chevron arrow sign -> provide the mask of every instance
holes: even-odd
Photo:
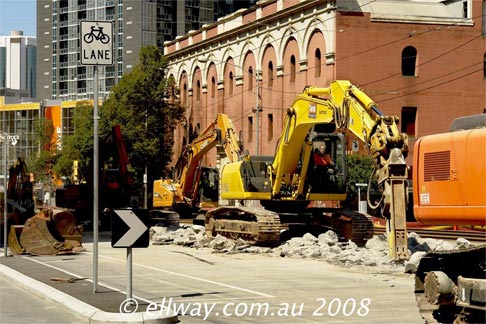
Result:
[[[146,225],[147,215],[147,210],[127,209],[115,209],[112,214],[112,235],[111,244],[113,248],[145,248],[149,246],[149,229]]]

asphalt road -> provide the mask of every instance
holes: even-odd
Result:
[[[181,323],[393,323],[424,323],[418,312],[413,293],[413,276],[399,273],[388,273],[384,269],[373,267],[345,267],[332,265],[323,261],[304,259],[282,258],[277,256],[250,254],[216,254],[207,249],[195,249],[171,245],[152,245],[144,249],[133,249],[133,296],[141,300],[143,308],[158,311],[166,307],[179,310]],[[127,287],[126,249],[113,249],[107,241],[99,243],[98,274],[98,283],[125,292]],[[89,252],[67,257],[27,257],[32,262],[40,263],[66,271],[71,275],[92,278],[92,243],[83,243]]]

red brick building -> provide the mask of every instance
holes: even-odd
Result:
[[[362,88],[379,106],[384,114],[400,116],[402,130],[409,135],[411,149],[416,138],[433,133],[446,132],[455,117],[486,112],[486,0],[432,0],[396,1],[342,0],[338,1],[318,0],[268,0],[259,2],[255,7],[237,12],[218,21],[165,44],[165,53],[170,63],[170,70],[181,90],[181,99],[187,107],[187,116],[191,131],[202,130],[219,113],[229,114],[246,149],[252,154],[273,155],[286,111],[296,95],[307,85],[327,86],[334,79],[346,79]],[[180,151],[185,130],[181,127],[177,134],[176,153]],[[210,156],[205,163],[214,165],[214,156]]]

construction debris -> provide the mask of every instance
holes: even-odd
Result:
[[[365,247],[359,247],[351,241],[345,242],[340,241],[338,235],[332,231],[321,234],[317,237],[307,232],[303,237],[294,237],[275,248],[252,246],[241,240],[232,240],[219,235],[213,238],[206,236],[204,227],[197,225],[183,225],[179,227],[151,227],[150,234],[153,245],[175,244],[195,248],[205,248],[212,249],[213,253],[224,253],[228,254],[245,253],[267,254],[273,256],[300,258],[309,258],[322,260],[335,264],[347,266],[355,265],[380,267],[384,270],[390,270],[394,272],[413,272],[425,252],[468,248],[472,243],[460,237],[454,244],[446,241],[421,237],[415,233],[410,233],[408,240],[408,249],[411,256],[407,262],[394,262],[387,257],[387,241],[385,235],[375,236],[367,242]]]

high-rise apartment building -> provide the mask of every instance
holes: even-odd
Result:
[[[124,73],[129,71],[136,62],[139,49],[147,45],[162,47],[164,42],[186,34],[190,30],[195,30],[206,24],[213,22],[219,18],[241,8],[252,6],[256,1],[226,0],[193,0],[189,1],[175,0],[63,0],[42,1],[37,0],[37,40],[39,45],[37,59],[37,98],[42,99],[76,100],[94,97],[93,67],[80,65],[80,50],[79,25],[82,20],[92,20],[113,21],[114,27],[113,43],[114,47],[114,65],[99,68],[99,95],[105,98]]]
[[[14,92],[22,97],[27,97],[31,98],[36,96],[36,38],[31,36],[24,36],[22,31],[12,31],[10,36],[0,36],[0,85],[1,95],[9,95],[9,91]]]

